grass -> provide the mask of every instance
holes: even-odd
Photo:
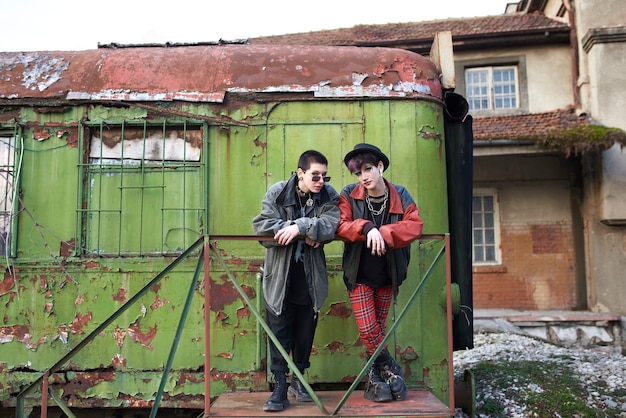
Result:
[[[590,392],[574,374],[572,369],[567,366],[567,361],[560,362],[520,361],[518,362],[481,362],[472,367],[475,381],[477,398],[475,416],[486,416],[494,418],[506,418],[506,406],[507,400],[514,400],[517,405],[526,407],[525,413],[527,417],[545,418],[564,417],[573,418],[620,417],[621,410],[599,405],[589,406]],[[603,388],[593,388],[594,391],[600,392]],[[614,393],[609,395],[615,396],[620,394]]]

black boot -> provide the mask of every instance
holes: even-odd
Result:
[[[289,393],[295,396],[296,400],[300,402],[312,402],[313,400],[302,383],[297,376],[293,375],[288,390]]]
[[[402,369],[389,353],[387,349],[384,349],[374,363],[377,365],[381,378],[389,385],[392,395],[395,400],[404,400],[407,396],[407,388],[404,379]]]
[[[285,372],[274,372],[275,383],[274,390],[272,394],[269,398],[264,405],[263,410],[266,411],[281,411],[290,404],[287,398],[287,387],[286,376]]]
[[[375,402],[385,402],[393,399],[389,384],[384,381],[381,377],[378,369],[374,363],[368,372],[364,393],[364,397]]]

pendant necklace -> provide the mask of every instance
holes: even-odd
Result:
[[[313,206],[314,202],[312,198],[310,191],[308,194],[308,198],[306,201],[306,206],[309,207]],[[297,191],[299,196],[302,197],[306,196],[307,194],[300,189],[299,185],[296,184]]]

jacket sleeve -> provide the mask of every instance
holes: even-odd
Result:
[[[347,242],[351,242],[364,241],[366,237],[363,232],[363,228],[369,221],[361,218],[353,219],[353,210],[351,201],[348,197],[345,191],[340,195],[339,208],[341,216],[337,232],[337,237]]]
[[[423,226],[423,222],[419,214],[419,210],[414,202],[410,202],[404,211],[402,219],[396,223],[383,225],[379,229],[380,232],[389,248],[402,248],[407,246],[417,239],[422,235]]]
[[[332,241],[335,238],[336,230],[340,220],[340,214],[338,206],[339,200],[339,194],[329,185],[325,185],[329,200],[322,204],[318,209],[315,217],[304,217],[293,220],[299,226],[299,237],[307,237],[316,242],[325,243]]]
[[[253,218],[252,224],[255,235],[262,236],[269,236],[273,237],[278,231],[291,223],[291,221],[287,219],[286,212],[276,203],[276,199],[282,187],[277,183],[267,191],[261,203],[261,212]],[[280,245],[274,239],[267,241],[259,241],[265,247],[275,247]]]

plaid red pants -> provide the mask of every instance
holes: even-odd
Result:
[[[393,298],[393,290],[390,286],[376,289],[366,285],[357,283],[353,291],[348,291],[349,296],[359,332],[360,337],[366,347],[368,354],[373,354],[385,337],[387,317]]]

